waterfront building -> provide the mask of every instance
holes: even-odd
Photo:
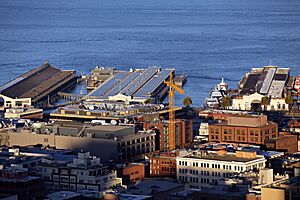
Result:
[[[0,87],[0,100],[1,106],[6,108],[25,107],[29,107],[33,106],[38,107],[42,107],[50,102],[52,97],[56,96],[59,91],[62,91],[75,85],[77,78],[76,72],[73,70],[61,70],[57,68],[52,66],[46,61],[42,66],[32,69],[31,71],[27,72],[13,80],[10,81]]]
[[[58,161],[52,158],[43,158],[39,166],[38,174],[42,177],[48,189],[61,190],[80,191],[85,190],[102,191],[122,184],[122,179],[118,178],[117,177],[116,171],[108,169],[108,166],[101,164],[100,159],[94,156],[91,156],[89,152],[80,152],[76,158],[73,158],[73,161],[69,162],[64,162]]]
[[[219,123],[211,124],[209,126],[209,142],[213,142],[241,143],[254,144],[264,145],[266,140],[278,137],[278,125],[275,123],[267,120],[267,116],[263,115],[233,115],[228,117],[228,121]]]
[[[276,66],[266,66],[262,68],[252,68],[250,72],[245,75],[239,83],[238,94],[240,94],[232,98],[232,109],[243,110],[251,110],[262,109],[280,111],[284,111],[288,110],[288,104],[285,103],[285,98],[287,95],[289,90],[293,88],[294,81],[294,77],[290,76],[290,68],[280,68]],[[269,101],[268,105],[265,106],[265,108],[262,108],[261,103],[263,97],[268,97]]]
[[[231,108],[235,110],[250,110],[248,111],[255,109],[255,107],[257,107],[262,110],[265,109],[261,105],[262,98],[265,97],[265,96],[258,93],[252,93],[254,94],[240,96],[238,97],[234,97],[232,100],[232,104]],[[266,106],[266,110],[277,111],[288,111],[289,106],[285,102],[285,98],[270,98],[269,101],[270,99],[269,105]]]
[[[43,109],[29,108],[9,108],[7,109],[6,109],[4,114],[4,118],[9,119],[42,119],[43,117]]]
[[[202,189],[209,188],[219,184],[222,179],[229,177],[237,173],[248,171],[256,169],[261,169],[265,167],[266,159],[262,156],[256,155],[256,152],[252,152],[238,151],[234,154],[235,153],[228,153],[225,151],[214,152],[200,151],[195,151],[188,154],[189,155],[179,156],[176,158],[177,172],[177,179],[185,184],[187,188]]]
[[[123,101],[129,104],[131,102],[139,103],[143,103],[147,101],[155,103],[156,102],[161,102],[164,98],[166,94],[168,89],[164,81],[168,80],[171,73],[175,74],[175,69],[164,69],[155,66],[144,69],[139,69],[131,70],[128,72],[124,71],[120,71],[113,75],[83,98],[88,100],[93,99],[97,99],[117,101]]]

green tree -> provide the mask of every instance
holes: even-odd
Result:
[[[224,96],[223,95],[221,104],[223,109],[229,109],[227,108],[231,105],[231,101],[230,97],[226,96]]]
[[[265,96],[263,97],[262,98],[260,104],[260,105],[264,107],[264,110],[266,110],[266,107],[270,104],[270,100],[269,97]]]
[[[146,99],[144,102],[144,104],[150,104],[151,103],[151,99],[149,98],[150,99]]]
[[[188,96],[184,98],[183,103],[186,107],[190,107],[190,106],[192,103],[192,101],[190,97]]]
[[[288,104],[288,108],[289,112],[290,112],[294,102],[293,96],[290,94],[288,94],[285,98],[285,103]]]

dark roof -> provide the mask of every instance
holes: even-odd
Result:
[[[60,71],[60,70],[50,66],[51,65],[43,65],[26,73],[20,76],[24,79],[4,89],[1,93],[2,94],[9,97],[14,98],[20,97],[21,96],[27,91],[35,87],[48,79],[55,74]]]
[[[71,76],[74,78],[75,74],[74,71],[63,71],[52,66],[48,64],[45,64],[41,66],[31,70],[27,72],[13,80],[7,83],[0,87],[2,94],[11,98],[32,98],[32,102],[33,101],[37,100],[42,97],[45,92],[56,85],[60,85],[64,83],[65,80]]]
[[[280,81],[285,81],[287,79],[288,75],[286,74],[275,74],[274,77],[275,80]]]
[[[260,74],[249,74],[249,75],[244,86],[242,91],[241,94],[245,94],[254,93],[256,90],[256,88],[255,88],[258,81],[260,77]]]

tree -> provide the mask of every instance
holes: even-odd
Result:
[[[144,104],[150,104],[151,103],[151,99],[149,98],[150,99],[146,99],[144,102]]]
[[[293,96],[290,94],[288,94],[285,98],[285,103],[288,104],[288,108],[289,112],[290,112],[294,102]]]
[[[231,101],[230,97],[226,96],[223,96],[222,99],[222,103],[221,101],[222,107],[222,108],[226,109],[231,105]]]
[[[262,98],[260,104],[261,105],[264,107],[264,111],[265,111],[267,106],[270,104],[270,100],[269,97],[265,96],[263,97]]]
[[[184,98],[183,103],[186,107],[190,107],[190,106],[192,103],[192,101],[190,97],[188,96]]]

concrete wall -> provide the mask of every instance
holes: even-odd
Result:
[[[257,127],[268,124],[267,123],[267,116],[265,115],[261,115],[263,116],[248,116],[250,117],[244,116],[236,116],[228,117],[228,125],[244,126],[253,127]]]
[[[11,107],[15,108],[13,107],[31,107],[31,99],[29,98],[18,98],[14,99],[1,94],[0,93],[0,98],[3,98],[4,102],[4,103],[3,107],[7,108]],[[20,105],[17,105],[18,104]]]
[[[285,200],[285,190],[283,189],[267,188],[262,188],[261,191],[261,200]]]
[[[34,134],[28,131],[24,131],[16,133],[0,133],[1,139],[0,144],[3,145],[11,146],[15,145],[24,146],[40,144],[44,146],[50,145],[49,146],[61,149],[69,149],[75,151],[81,151],[79,150],[89,151],[93,155],[99,156],[103,162],[110,160],[118,160],[118,156],[117,141],[113,140],[93,138],[83,137],[57,136],[59,135]]]

